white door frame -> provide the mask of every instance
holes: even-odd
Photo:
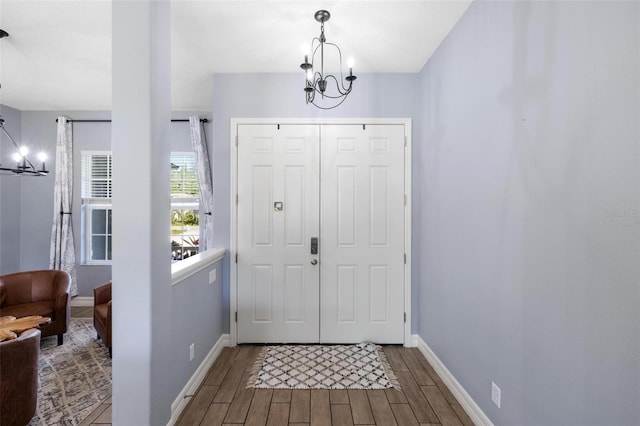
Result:
[[[234,347],[237,343],[237,325],[236,321],[237,303],[237,265],[236,261],[237,249],[237,206],[236,202],[237,190],[237,167],[238,163],[237,136],[238,125],[265,124],[281,125],[292,124],[300,125],[305,124],[314,125],[333,124],[356,125],[404,125],[406,146],[405,155],[405,194],[406,198],[405,219],[405,252],[406,256],[404,288],[405,295],[404,308],[406,315],[406,320],[404,326],[404,346],[412,346],[411,331],[411,247],[412,234],[411,230],[412,182],[411,178],[412,150],[412,122],[410,118],[230,118],[230,125],[230,263],[230,345]]]

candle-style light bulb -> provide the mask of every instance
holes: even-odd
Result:
[[[13,158],[16,163],[16,171],[20,172],[20,170],[24,171],[26,168],[26,156],[27,150],[23,147],[17,152],[13,153]]]
[[[42,172],[46,171],[45,160],[46,162],[47,157],[46,153],[42,152],[41,151],[38,155],[38,158],[41,163],[41,170]]]
[[[26,146],[22,146],[19,150],[19,152],[22,157],[26,157],[26,156],[28,153],[28,148]]]

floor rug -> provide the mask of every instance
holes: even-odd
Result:
[[[71,318],[69,330],[64,337],[64,344],[58,347],[56,336],[42,338],[39,359],[39,374],[38,403],[35,415],[28,426],[77,425],[95,409],[100,403],[111,395],[111,362],[108,351],[101,342],[97,340],[92,318]]]
[[[291,345],[265,346],[257,357],[251,376],[247,384],[247,388],[302,389],[385,389],[393,387],[399,388],[398,382],[381,348],[374,344],[365,343],[354,345]]]

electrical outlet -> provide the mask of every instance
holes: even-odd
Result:
[[[216,282],[217,278],[217,271],[218,270],[214,269],[213,270],[209,272],[209,285],[211,285]]]
[[[501,404],[501,391],[499,387],[493,382],[491,384],[491,399],[498,408],[500,408]]]
[[[194,358],[194,343],[192,343],[189,347],[189,361],[191,362]]]

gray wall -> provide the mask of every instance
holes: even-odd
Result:
[[[170,333],[174,340],[170,351],[164,359],[170,365],[167,389],[162,392],[168,396],[167,405],[162,407],[162,414],[168,412],[169,405],[182,389],[217,341],[224,332],[223,321],[229,321],[223,315],[222,278],[223,270],[222,262],[218,262],[172,287],[170,291],[170,308],[165,314]],[[0,274],[35,268],[48,268],[51,227],[55,163],[51,159],[47,164],[52,171],[48,177],[36,178],[19,178],[12,176],[0,176]],[[61,115],[76,119],[110,119],[110,112],[78,111],[20,111],[0,105],[0,114],[7,120],[6,127],[17,142],[23,141],[34,149],[44,149],[50,157],[55,157],[56,118]],[[85,150],[111,150],[111,123],[83,123],[75,122],[73,126],[74,138],[75,180],[73,212],[77,259],[80,263],[80,151]],[[111,266],[78,265],[79,296],[93,296],[92,290],[95,286],[111,280]],[[175,151],[191,151],[188,123],[178,122],[170,125],[171,149]],[[211,140],[211,113],[184,111],[171,114],[174,119],[184,119],[194,114],[210,120],[205,126],[206,137]],[[208,285],[208,274],[213,268],[217,269],[218,281],[212,285]],[[189,346],[192,342],[195,347],[195,358],[189,363]],[[4,151],[6,141],[2,139],[2,147]],[[166,218],[168,232],[170,226]]]
[[[49,177],[21,179],[19,214],[14,211],[12,217],[3,210],[0,219],[0,228],[3,232],[2,247],[6,239],[17,251],[10,253],[19,255],[19,265],[12,268],[2,266],[1,271],[13,272],[18,270],[47,269],[49,265],[49,243],[51,235],[53,192],[55,173],[56,118],[62,115],[76,120],[99,119],[111,119],[111,114],[107,111],[22,111],[10,122],[21,122],[22,140],[30,146],[38,146],[46,151],[50,159],[46,165],[51,172]],[[92,297],[94,287],[111,280],[111,267],[99,265],[81,265],[81,240],[80,153],[84,150],[111,150],[111,123],[90,123],[74,122],[73,127],[74,149],[74,174],[76,185],[74,185],[73,222],[77,263],[78,261],[77,275],[79,296]],[[191,151],[188,123],[175,122],[170,125],[172,150],[177,151]],[[194,114],[211,120],[210,113],[187,111],[173,113],[173,119],[185,119]],[[211,121],[205,127],[206,136],[211,135]],[[5,186],[0,186],[2,190],[2,205],[5,205]],[[5,238],[5,229],[16,231]],[[1,182],[7,181],[10,176],[0,178]],[[11,193],[7,190],[7,198],[10,199]],[[14,139],[18,139],[10,129]],[[11,124],[7,119],[7,128]],[[6,263],[2,255],[2,264]]]
[[[492,2],[476,1],[421,72],[423,150],[420,154],[420,258],[415,260],[421,278],[419,334],[495,424],[566,425],[640,424],[639,262],[640,248],[640,164],[639,150],[640,2]],[[498,409],[489,399],[492,380],[502,389],[502,409]]]
[[[22,242],[20,253],[20,270],[48,269],[52,220],[54,212],[53,205],[53,191],[55,180],[55,156],[57,127],[56,118],[61,115],[74,119],[110,119],[110,113],[101,111],[22,111],[22,137],[27,143],[41,146],[50,159],[46,165],[51,172],[49,176],[35,179],[24,180],[21,195],[20,238]],[[90,266],[80,265],[81,236],[80,155],[81,150],[110,150],[110,123],[73,123],[74,186],[72,212],[76,258],[78,263],[77,274],[79,296],[93,296],[93,288],[111,280],[111,266]]]
[[[416,88],[419,82],[417,74],[359,74],[349,98],[337,109],[324,111],[310,105],[306,105],[303,91],[304,77],[302,73],[294,74],[214,74],[213,123],[214,213],[214,246],[229,248],[230,230],[230,134],[229,123],[231,118],[268,118],[346,117],[417,118],[419,97]],[[225,330],[229,330],[229,253],[225,257],[224,278]],[[417,285],[414,285],[413,329],[417,328]],[[418,137],[419,125],[414,119],[413,124],[414,140],[414,150],[419,144]],[[414,273],[413,280],[418,279]]]
[[[20,209],[20,197],[23,178],[12,174],[0,174],[0,275],[20,271],[20,231],[19,227]],[[5,120],[4,128],[19,145],[22,141],[21,132],[21,116],[19,111],[12,108],[0,105],[0,114]],[[12,155],[14,151],[13,145],[4,132],[0,132],[0,164],[4,167],[13,167]]]
[[[172,287],[171,291],[172,305],[171,337],[172,341],[171,368],[172,377],[170,395],[175,398],[195,372],[221,335],[228,332],[223,326],[222,268],[222,260]],[[209,272],[216,268],[217,281],[209,286]],[[189,346],[194,342],[194,360],[189,363]]]

